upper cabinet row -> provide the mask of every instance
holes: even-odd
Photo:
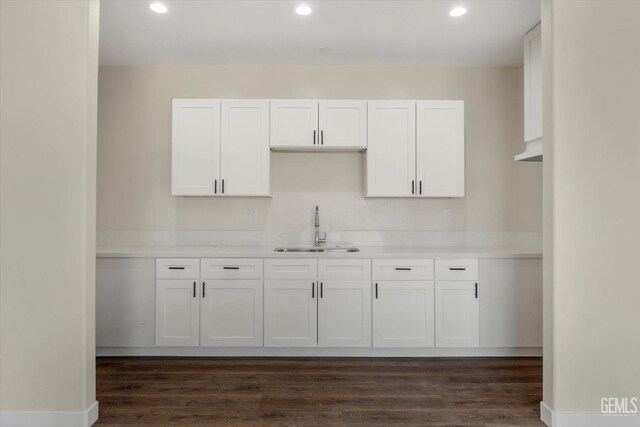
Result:
[[[270,184],[270,150],[294,150],[327,151],[347,150],[366,151],[367,164],[366,195],[370,197],[464,197],[464,105],[463,101],[264,100],[174,99],[172,137],[172,194],[184,196],[268,196]]]

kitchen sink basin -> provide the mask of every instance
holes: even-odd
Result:
[[[361,250],[356,247],[339,247],[283,247],[274,249],[274,251],[279,252],[309,252],[313,253],[330,252],[358,252]]]

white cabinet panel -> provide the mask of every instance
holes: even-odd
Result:
[[[202,287],[200,331],[200,346],[262,346],[263,338],[263,303],[262,280],[211,280],[202,282]]]
[[[315,280],[317,277],[318,260],[314,259],[294,259],[279,258],[275,259],[264,259],[265,278],[272,279],[290,279],[294,280],[303,279],[308,279]]]
[[[264,345],[268,347],[317,347],[317,285],[315,281],[303,280],[266,280],[265,285],[264,305],[265,325]]]
[[[251,196],[268,196],[270,184],[269,113],[269,100],[223,100],[221,105],[220,186],[219,194],[224,195]]]
[[[156,280],[156,346],[197,346],[199,342],[199,309],[200,303],[197,282],[192,280]]]
[[[453,260],[435,260],[435,280],[455,280],[459,281],[468,280],[478,280],[478,259],[457,259]]]
[[[156,261],[156,279],[198,279],[200,276],[200,260],[196,258],[158,258]]]
[[[436,347],[479,347],[479,292],[477,283],[470,281],[436,281],[435,286],[436,342]]]
[[[543,135],[542,91],[542,64],[541,41],[541,27],[538,25],[524,36],[524,103],[525,121],[524,125],[525,141],[527,142],[541,139]]]
[[[482,298],[480,302],[480,347],[542,347],[542,259],[481,259],[480,280],[482,287]]]
[[[371,287],[369,281],[321,281],[318,303],[318,346],[323,347],[371,347]]]
[[[434,281],[378,281],[373,283],[374,290],[373,309],[373,347],[434,347]]]
[[[201,279],[260,279],[263,275],[263,260],[254,258],[205,258],[201,260]]]
[[[96,262],[96,347],[153,346],[155,341],[155,260],[150,258],[98,258]]]
[[[172,128],[172,195],[210,196],[214,194],[214,180],[218,178],[220,170],[220,101],[207,99],[173,99]]]
[[[366,148],[367,144],[367,102],[354,100],[319,100],[319,131],[320,133],[319,142],[321,146],[334,147],[357,147]]]
[[[318,100],[271,100],[271,112],[270,143],[271,147],[312,147],[318,144],[319,140],[318,129]]]
[[[404,259],[375,259],[372,263],[372,270],[373,278],[377,280],[432,280],[434,276],[434,261],[431,259],[414,259],[410,260]]]
[[[416,139],[417,153],[417,195],[424,197],[464,197],[464,101],[417,101],[417,135]]]
[[[371,259],[318,259],[318,278],[326,280],[334,279],[337,280],[354,280],[371,279]]]
[[[366,192],[368,197],[406,197],[415,194],[416,148],[415,101],[368,101],[368,146],[366,155],[367,173],[367,187]]]

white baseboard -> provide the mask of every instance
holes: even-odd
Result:
[[[96,356],[144,356],[177,357],[538,357],[542,356],[542,349],[538,347],[514,348],[379,348],[366,347],[360,348],[322,348],[318,347],[308,348],[243,347],[162,347],[151,346],[147,347],[97,347]]]
[[[636,427],[640,426],[640,414],[630,415],[611,415],[598,413],[576,412],[562,412],[554,411],[542,401],[540,405],[541,419],[548,427]]]
[[[97,401],[84,411],[77,412],[67,411],[0,411],[0,426],[13,427],[88,427],[94,424],[98,419],[98,403]]]

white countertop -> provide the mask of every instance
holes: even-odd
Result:
[[[541,258],[543,253],[538,249],[511,247],[429,247],[407,246],[382,246],[370,247],[360,246],[360,252],[275,252],[274,247],[242,246],[128,246],[126,247],[99,247],[96,252],[97,258],[154,258],[171,257],[182,258],[186,257],[199,258],[309,258],[345,258],[358,259],[369,258],[373,259],[396,258],[426,258],[433,259],[466,258]]]

